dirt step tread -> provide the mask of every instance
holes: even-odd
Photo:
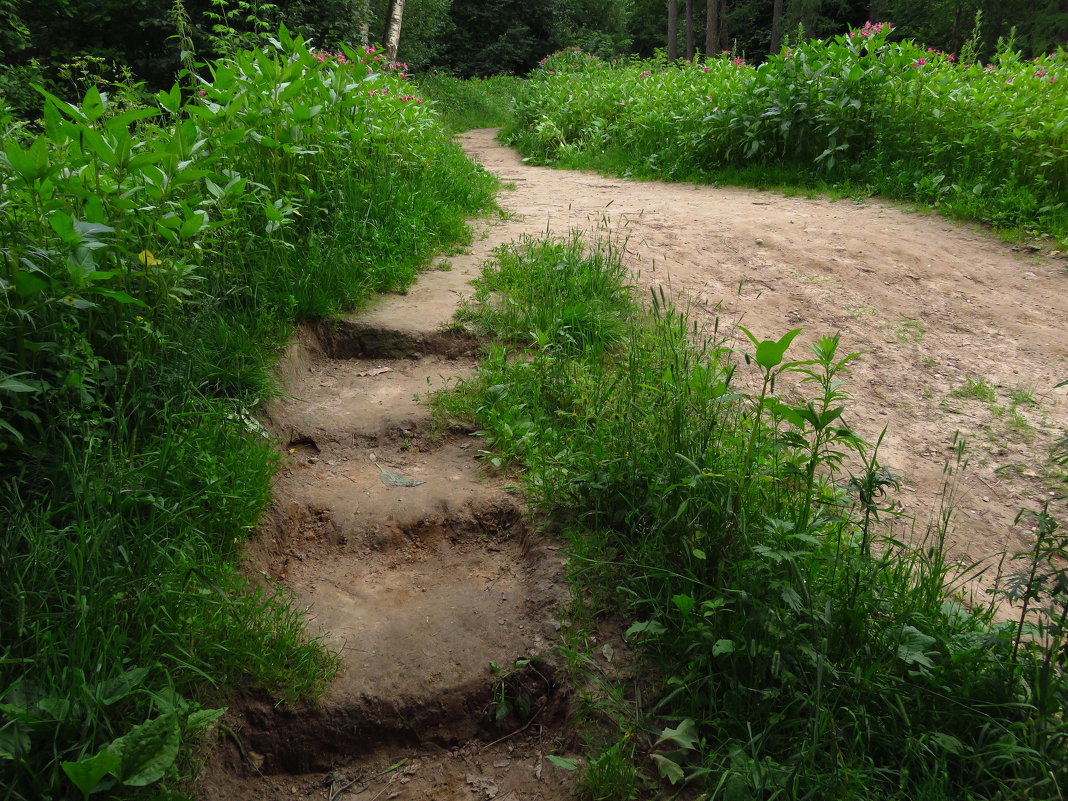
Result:
[[[431,411],[423,401],[429,394],[458,379],[471,377],[475,371],[475,362],[470,359],[429,355],[413,359],[370,359],[357,362],[316,361],[305,366],[299,384],[294,383],[287,387],[288,396],[271,401],[266,411],[274,427],[287,442],[310,437],[321,450],[331,440],[342,442],[351,437],[395,437],[425,432],[431,420]]]

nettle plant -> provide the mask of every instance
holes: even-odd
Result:
[[[314,223],[337,207],[347,179],[367,173],[370,166],[423,164],[431,156],[427,144],[437,118],[407,91],[404,73],[372,50],[318,54],[283,30],[272,48],[251,50],[214,64],[190,103],[177,86],[155,96],[156,107],[114,111],[107,94],[92,86],[78,105],[47,94],[40,135],[9,125],[0,156],[4,214],[0,224],[0,332],[0,447],[19,448],[43,432],[49,405],[107,404],[122,383],[116,372],[139,352],[154,352],[168,326],[180,325],[187,306],[201,298],[204,280],[225,292],[256,283],[260,265],[240,256],[252,235],[262,238],[265,248],[293,249]]]

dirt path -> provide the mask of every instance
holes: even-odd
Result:
[[[491,248],[522,235],[596,228],[602,220],[629,237],[628,252],[644,286],[664,286],[702,321],[739,322],[768,338],[802,326],[799,343],[841,330],[843,349],[867,351],[854,368],[848,422],[870,439],[888,427],[882,458],[905,480],[899,506],[922,527],[937,513],[944,466],[958,429],[968,438],[971,468],[958,477],[957,517],[948,541],[952,555],[973,561],[1027,545],[1028,531],[1012,523],[1020,506],[1034,507],[1059,481],[1047,459],[1049,445],[1068,425],[1065,391],[1050,388],[1068,376],[1068,277],[1062,261],[1017,253],[985,233],[876,202],[808,200],[749,190],[618,180],[529,166],[493,140],[494,131],[472,131],[460,138],[468,153],[515,188],[500,195],[508,219],[480,224],[471,253],[449,259],[451,270],[427,272],[408,295],[387,297],[369,311],[337,324],[305,328],[281,367],[290,398],[270,407],[271,423],[290,451],[278,483],[273,521],[248,556],[251,564],[294,590],[316,627],[343,654],[344,670],[318,709],[284,711],[250,701],[237,714],[200,784],[201,799],[482,799],[562,801],[574,797],[573,775],[550,765],[545,758],[577,746],[559,725],[566,702],[556,679],[556,612],[565,597],[559,551],[532,534],[514,497],[481,474],[474,457],[479,442],[461,431],[430,439],[430,413],[412,397],[473,371],[475,342],[445,326]],[[515,719],[494,728],[487,715],[503,700],[523,698],[537,711],[532,725],[488,747],[519,727]],[[503,681],[490,662],[509,672],[518,659],[537,660]]]
[[[888,428],[881,460],[904,479],[898,505],[922,529],[937,512],[944,468],[957,430],[967,439],[969,468],[958,476],[956,521],[948,543],[953,557],[974,561],[1028,545],[1027,527],[1013,525],[1020,507],[1034,508],[1062,480],[1048,460],[1050,444],[1068,428],[1068,390],[1052,388],[1068,377],[1068,265],[1061,259],[1017,251],[984,231],[875,201],[805,199],[746,189],[618,180],[591,174],[527,166],[487,130],[470,132],[463,138],[468,153],[517,189],[500,196],[505,209],[563,233],[570,225],[590,229],[603,218],[629,238],[628,250],[643,286],[664,286],[701,321],[740,322],[759,336],[776,338],[792,328],[804,328],[791,353],[801,359],[814,339],[841,331],[842,352],[865,351],[850,373],[852,395],[846,421],[870,441]],[[978,399],[987,387],[994,392],[994,401]]]

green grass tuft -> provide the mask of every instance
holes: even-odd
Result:
[[[878,445],[859,440],[843,423],[848,397],[841,379],[855,354],[840,354],[838,337],[823,337],[800,362],[786,356],[795,332],[767,341],[750,332],[744,360],[715,328],[705,337],[658,295],[648,310],[634,304],[617,252],[568,242],[525,241],[498,254],[467,317],[506,343],[490,348],[477,377],[448,392],[440,405],[452,418],[467,413],[485,436],[485,458],[516,473],[531,503],[568,538],[578,624],[602,614],[629,626],[625,637],[643,652],[645,669],[634,684],[615,685],[599,671],[586,677],[599,693],[579,705],[596,724],[581,785],[587,798],[627,798],[649,785],[682,783],[717,798],[954,799],[1054,798],[1068,778],[1062,711],[1068,688],[1063,672],[1066,603],[1057,583],[1065,545],[1050,512],[1036,518],[1039,545],[1013,565],[1014,580],[999,591],[1032,599],[1017,624],[997,623],[990,605],[965,606],[949,597],[963,576],[944,556],[944,522],[913,548],[896,533],[890,496],[897,481],[878,460]],[[756,392],[740,389],[734,375],[747,366],[758,371]],[[573,665],[587,665],[578,636],[567,646]],[[568,308],[584,310],[577,324]]]

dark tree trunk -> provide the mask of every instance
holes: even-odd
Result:
[[[725,51],[731,50],[730,36],[729,32],[728,15],[728,0],[720,0],[720,50]]]
[[[704,48],[706,57],[712,55],[719,49],[720,21],[720,8],[721,0],[707,0],[706,7],[705,40]]]
[[[693,60],[695,53],[695,29],[694,6],[694,0],[686,0],[685,5],[685,35],[686,57],[689,60]]]
[[[770,52],[773,55],[778,53],[781,49],[782,35],[783,0],[774,0],[773,9]]]
[[[667,24],[667,57],[669,61],[677,61],[678,53],[677,41],[678,37],[678,9],[677,0],[667,0],[668,11]]]

